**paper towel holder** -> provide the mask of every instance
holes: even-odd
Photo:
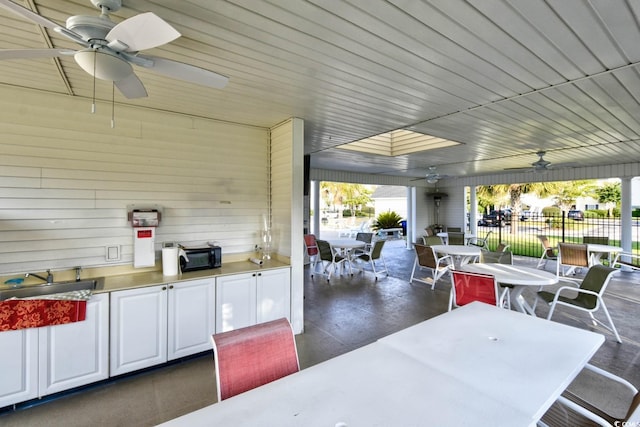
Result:
[[[162,207],[158,205],[147,205],[143,206],[137,205],[127,205],[127,218],[132,227],[158,227],[162,217]]]

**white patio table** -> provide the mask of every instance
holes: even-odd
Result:
[[[403,426],[408,425],[463,426],[533,426],[589,360],[605,339],[602,335],[479,303],[473,303],[381,339],[377,342],[313,366],[263,386],[167,422],[162,426],[282,426]]]
[[[528,287],[532,286],[537,287],[558,284],[558,278],[555,274],[535,268],[506,264],[488,263],[475,263],[462,266],[461,270],[475,273],[490,274],[494,276],[499,283],[507,285],[514,285],[510,293],[511,302],[520,312],[535,315],[533,308],[529,305],[522,295],[522,292]]]
[[[612,261],[612,255],[623,251],[623,248],[621,247],[611,245],[587,243],[587,249],[590,255],[592,265],[600,262],[601,257],[604,252],[609,254],[608,258],[610,265]]]
[[[472,260],[480,256],[481,248],[477,246],[469,245],[433,245],[432,248],[438,253],[446,255],[451,255],[454,259],[454,263],[457,268],[468,263]]]

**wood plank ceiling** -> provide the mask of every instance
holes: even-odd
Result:
[[[115,102],[267,127],[294,116],[305,120],[305,151],[312,156],[312,167],[412,177],[424,177],[428,166],[435,165],[441,174],[464,176],[502,172],[505,168],[526,167],[536,160],[536,151],[546,150],[545,159],[555,164],[573,162],[584,166],[640,162],[640,57],[639,0],[269,0],[123,0],[123,7],[111,16],[117,22],[142,12],[153,11],[183,34],[170,44],[144,52],[208,68],[231,78],[224,90],[209,89],[135,68],[150,97],[130,101],[117,94]],[[94,80],[77,66],[72,57],[0,61],[0,84],[60,93],[91,100]],[[399,129],[405,129],[455,141],[461,145],[392,157],[335,149],[339,145]],[[35,48],[79,48],[73,42],[0,8],[0,49]],[[89,0],[15,0],[61,25],[71,15],[98,15]],[[106,81],[96,81],[96,97],[110,101],[112,86]]]

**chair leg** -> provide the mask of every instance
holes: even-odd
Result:
[[[417,257],[414,262],[414,264],[410,280],[410,283],[412,283],[414,279],[416,269],[418,265],[418,262]]]
[[[610,329],[614,334],[616,338],[617,342],[622,343],[622,341],[615,326],[606,306],[603,301],[600,297],[600,301],[602,308],[604,311],[610,325]]]

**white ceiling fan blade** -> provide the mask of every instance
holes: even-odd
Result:
[[[52,29],[76,42],[86,46],[87,42],[78,34],[28,9],[14,3],[8,0],[0,0],[0,7],[13,12],[41,26]]]
[[[60,26],[60,25],[43,17],[40,15],[11,1],[7,0],[0,0],[0,6],[17,14],[23,17],[44,27],[55,29]]]
[[[152,61],[153,65],[147,69],[166,76],[182,80],[201,85],[219,89],[224,88],[228,82],[229,78],[214,72],[195,66],[163,58],[144,55],[137,55],[140,57]]]
[[[124,50],[128,52],[134,52],[149,49],[166,44],[178,38],[181,34],[170,25],[152,12],[147,12],[129,18],[115,26],[106,36],[106,40],[112,43],[118,41],[128,46]]]
[[[11,59],[21,59],[44,58],[56,57],[60,56],[73,55],[76,51],[65,49],[0,49],[0,60]]]
[[[147,97],[148,96],[145,88],[143,84],[139,78],[134,74],[136,73],[131,73],[128,77],[114,82],[114,84],[118,89],[126,98],[131,99]]]

